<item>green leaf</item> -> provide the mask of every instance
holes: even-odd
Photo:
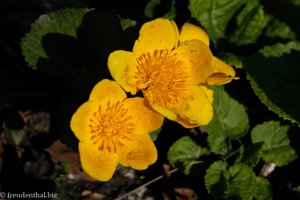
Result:
[[[229,184],[229,190],[227,193],[227,195],[230,199],[234,197],[238,197],[238,199],[249,200],[253,199],[254,194],[256,189],[256,177],[251,167],[247,166],[246,164],[240,163],[241,164],[236,164],[230,167],[228,171],[230,175]]]
[[[251,132],[251,138],[253,143],[258,143],[263,142],[264,144],[262,148],[262,157],[265,162],[269,163],[273,163],[278,166],[282,166],[286,165],[290,162],[297,158],[296,152],[290,145],[290,141],[288,135],[289,126],[284,126],[280,125],[280,122],[273,121],[269,121],[254,127]]]
[[[198,20],[202,26],[206,29],[211,39],[215,43],[219,38],[223,38],[225,35],[225,30],[229,21],[236,13],[241,7],[241,6],[247,2],[246,0],[189,0],[189,9],[191,12],[191,16]]]
[[[150,133],[149,134],[153,142],[154,141],[157,139],[158,135],[161,131],[161,128],[158,129]]]
[[[132,27],[136,26],[137,25],[137,21],[130,19],[124,19],[119,16],[117,17],[119,18],[122,28],[123,32],[124,31],[129,28]]]
[[[276,113],[283,118],[299,124],[300,120],[300,93],[298,91],[300,87],[300,82],[299,78],[300,70],[299,66],[300,62],[300,51],[293,51],[289,54],[281,54],[290,51],[289,49],[298,49],[299,42],[292,42],[283,46],[281,45],[272,48],[264,48],[261,52],[250,57],[245,60],[244,65],[248,73],[247,79],[248,79],[255,93],[268,108]],[[280,57],[267,57],[271,55],[283,55]]]
[[[17,145],[21,145],[20,144],[25,136],[26,136],[26,129],[15,130],[7,128],[6,131],[7,129],[7,134],[9,137],[11,141],[12,142]]]
[[[259,1],[249,1],[238,16],[237,19],[237,28],[232,35],[230,39],[230,41],[235,43],[238,45],[246,45],[250,44],[255,43],[255,42],[261,33],[265,23],[264,22],[264,13],[263,8],[260,4]]]
[[[299,193],[300,193],[300,184],[299,186],[294,187],[293,186],[292,191]]]
[[[279,37],[279,38],[295,40],[296,38],[296,34],[285,22],[281,21],[280,20],[273,17],[271,17],[271,19],[266,28],[264,32],[266,36],[270,37],[271,38]]]
[[[229,169],[227,164],[221,161],[215,161],[209,168],[206,172],[205,177],[205,182],[207,190],[214,196],[218,199],[243,199],[248,200],[252,199],[255,193],[256,187],[256,177],[251,167],[248,166],[242,163],[233,165]]]
[[[96,9],[86,13],[83,17],[79,26],[76,31],[76,37],[58,33],[48,33],[40,38],[43,50],[46,54],[48,58],[38,57],[37,64],[35,67],[38,71],[54,76],[59,77],[62,82],[62,89],[69,94],[82,97],[87,98],[91,90],[98,81],[104,78],[111,78],[107,65],[107,57],[113,50],[122,49],[121,45],[131,41],[131,37],[127,34],[125,39],[123,41],[124,33],[128,33],[131,28],[129,28],[122,32],[120,20],[115,14]],[[55,18],[64,17],[60,15]],[[60,21],[64,19],[56,19]],[[121,44],[122,41],[126,42]]]
[[[259,51],[260,53],[266,57],[279,57],[285,54],[290,54],[292,50],[300,51],[300,42],[298,41],[291,41],[285,44],[279,43],[278,43],[274,45],[270,46],[266,46]]]
[[[176,0],[172,0],[170,10],[166,13],[164,14],[163,18],[168,18],[166,19],[174,20],[176,17],[176,5],[175,7]]]
[[[170,148],[167,155],[169,161],[172,166],[182,167],[184,168],[184,172],[185,174],[189,174],[192,166],[192,163],[196,161],[200,156],[202,156],[210,154],[210,152],[207,148],[199,146],[199,145],[188,136],[184,136],[176,141]]]
[[[247,132],[249,125],[249,120],[244,106],[239,103],[228,95],[222,86],[217,86],[212,88],[214,92],[214,104],[213,102],[214,110],[214,115],[212,120],[209,124],[204,127],[208,133],[208,142],[211,149],[214,153],[218,153],[223,154],[227,153],[230,147],[230,142],[229,144],[228,138],[235,139],[244,136]]]
[[[151,0],[145,5],[144,15],[149,18],[155,18],[155,9],[161,4],[161,0]],[[165,18],[172,20],[174,20],[176,16],[176,5],[175,7],[176,0],[172,0],[171,2],[170,9],[169,11],[165,13],[162,17]]]
[[[154,16],[154,11],[155,7],[159,5],[161,1],[162,0],[151,0],[146,4],[145,8],[144,13],[145,16],[149,18],[153,18]]]
[[[60,188],[63,183],[68,180],[68,176],[65,174],[61,174],[55,178],[54,181],[57,188]],[[64,197],[62,199],[60,194],[59,197],[63,200],[68,200],[68,198]]]
[[[290,3],[296,6],[299,6],[300,8],[300,0],[289,0]]]
[[[44,58],[48,58],[46,53],[42,45],[42,37],[50,33],[57,33],[69,36],[76,38],[76,33],[77,29],[80,25],[83,17],[90,9],[68,8],[64,9],[49,13],[49,14],[42,15],[32,24],[31,29],[22,40],[21,43],[22,52],[25,58],[25,59],[32,68],[35,69],[37,68],[37,62],[40,57]]]
[[[72,168],[69,162],[65,161],[62,161],[61,163],[62,167],[61,172],[62,170],[62,174],[68,174],[72,172]]]
[[[258,163],[260,159],[262,154],[261,150],[263,145],[263,143],[257,143],[250,145],[246,146],[242,153],[240,160],[238,160],[238,162],[242,162],[252,167],[255,167]]]
[[[213,118],[211,122],[207,125],[206,124],[205,128],[208,133],[208,139],[207,137],[208,144],[212,152],[223,155],[227,154],[231,148],[231,142],[228,136],[223,133],[222,126],[220,122],[218,120],[217,114],[215,113]]]
[[[226,197],[225,190],[226,192],[229,188],[229,181],[228,181],[230,176],[228,171],[227,170],[228,164],[222,161],[215,161],[214,163],[210,165],[211,166],[207,169],[204,179],[205,177],[205,184],[208,191],[210,193],[216,197],[217,198],[224,198]]]
[[[256,177],[256,188],[255,192],[254,197],[256,200],[271,200],[272,198],[272,189],[270,184],[269,181],[261,177]]]
[[[222,52],[218,55],[218,59],[219,58],[223,61],[230,65],[235,67],[236,68],[240,69],[244,67],[243,66],[242,58],[239,57],[231,53],[227,52]]]

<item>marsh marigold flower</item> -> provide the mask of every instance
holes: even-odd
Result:
[[[116,82],[104,79],[94,86],[88,101],[81,105],[71,118],[71,129],[79,140],[79,151],[81,163],[83,168],[90,176],[102,181],[106,181],[110,180],[119,162],[124,166],[128,166],[140,170],[145,169],[151,164],[155,162],[157,158],[157,151],[149,135],[149,133],[161,127],[163,121],[163,117],[148,107],[143,98],[138,97],[132,98],[126,98],[126,93]]]
[[[115,51],[110,54],[108,60],[108,66],[112,76],[126,91],[136,95],[137,90],[141,90],[144,96],[148,101],[152,108],[169,119],[175,121],[188,128],[207,124],[211,121],[213,114],[213,92],[206,87],[206,85],[218,85],[230,82],[235,77],[235,72],[232,67],[213,56],[209,48],[209,37],[200,27],[187,23],[182,26],[180,34],[174,21],[159,18],[146,23],[140,28],[139,37],[135,42],[132,52],[120,50]]]

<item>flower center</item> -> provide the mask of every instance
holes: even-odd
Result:
[[[135,77],[138,81],[137,82],[137,87],[143,91],[143,93],[150,103],[156,103],[165,106],[169,104],[174,104],[186,89],[188,84],[189,77],[188,72],[189,69],[184,65],[183,61],[179,60],[176,55],[167,50],[155,50],[153,54],[147,53],[140,56],[137,61],[138,62],[137,71]]]
[[[99,106],[98,110],[93,114],[95,118],[91,118],[90,121],[91,139],[94,145],[98,145],[98,150],[108,150],[108,152],[112,152],[116,153],[119,147],[125,145],[119,140],[129,137],[125,135],[132,133],[134,129],[134,125],[132,121],[132,117],[127,114],[128,109],[124,108],[121,102],[116,102],[118,103],[111,105],[109,101],[105,107]]]

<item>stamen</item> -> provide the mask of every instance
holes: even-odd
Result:
[[[134,77],[138,80],[137,83],[138,88],[142,90],[144,94],[151,103],[157,103],[164,106],[172,104],[177,103],[178,99],[186,89],[188,84],[189,78],[187,66],[184,66],[184,62],[180,60],[173,54],[167,50],[155,50],[151,56],[150,53],[143,54],[138,58],[138,62],[137,71]]]
[[[90,124],[89,124],[91,136],[90,139],[94,145],[98,145],[98,150],[101,151],[106,150],[111,153],[116,153],[119,147],[122,147],[124,144],[120,140],[127,136],[125,135],[132,133],[134,130],[134,124],[132,121],[132,117],[128,113],[128,109],[123,107],[122,102],[118,102],[113,104],[109,101],[104,108],[99,106],[97,111],[93,114],[93,118],[89,120]]]

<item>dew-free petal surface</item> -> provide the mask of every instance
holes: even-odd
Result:
[[[111,103],[120,101],[124,100],[127,96],[123,89],[120,86],[117,82],[106,79],[103,79],[103,80],[97,83],[92,90],[90,94],[89,101],[97,102],[97,103],[110,100]]]
[[[199,126],[208,124],[211,120],[213,116],[213,108],[211,102],[211,97],[208,97],[207,91],[198,86],[192,86],[186,94],[184,99],[179,100],[179,103],[173,107],[174,112],[176,112],[179,116],[179,121],[177,122],[181,123],[184,127],[187,124],[189,128],[191,124],[194,124],[195,126]],[[186,120],[188,123],[185,123]]]
[[[123,87],[126,92],[129,92],[134,95],[137,92],[135,76],[137,64],[136,58],[132,52],[125,51],[121,50],[118,50],[111,53],[108,58],[108,67],[111,74],[114,79]]]
[[[71,129],[74,133],[77,138],[81,141],[86,142],[90,141],[91,135],[90,120],[94,118],[94,113],[98,111],[98,105],[94,102],[89,101],[82,104],[73,115],[71,119],[70,125]]]
[[[121,140],[120,141],[125,144],[127,144],[120,148],[120,163],[125,166],[129,166],[133,168],[138,170],[142,170],[146,169],[149,165],[154,163],[157,159],[157,151],[155,146],[149,135],[150,134],[141,134],[137,133],[135,134],[129,135]]]
[[[185,23],[182,27],[180,32],[179,39],[181,43],[185,42],[186,41],[195,39],[200,40],[206,44],[208,47],[209,45],[209,37],[205,31],[200,27],[189,23]]]
[[[134,98],[129,98],[124,101],[124,107],[126,107],[130,112],[130,114],[135,122],[136,129],[144,132],[148,134],[149,133],[154,131],[158,129],[162,126],[163,122],[163,116],[162,116],[151,108],[145,101],[144,98],[136,97]]]
[[[133,50],[134,55],[138,58],[141,55],[145,53],[152,53],[156,50],[165,50],[163,49],[170,50],[172,49],[177,45],[178,41],[178,35],[179,35],[177,26],[169,20],[160,18],[145,23],[141,28],[139,33],[139,37],[136,41],[134,45]]]
[[[190,67],[190,69],[186,69],[186,70],[190,70],[190,74],[192,78],[194,83],[197,84],[204,83],[207,78],[215,71],[213,56],[208,46],[203,43],[202,41],[198,40],[189,40],[191,41],[187,41],[182,44],[176,49],[173,52],[179,60],[181,60],[187,63]]]
[[[98,180],[103,181],[109,181],[112,177],[114,173],[119,162],[119,157],[118,155],[114,153],[110,153],[106,150],[102,151],[97,148],[96,147],[96,146],[90,143],[85,143],[79,142],[79,150],[81,163],[84,170],[84,171],[92,177]]]

